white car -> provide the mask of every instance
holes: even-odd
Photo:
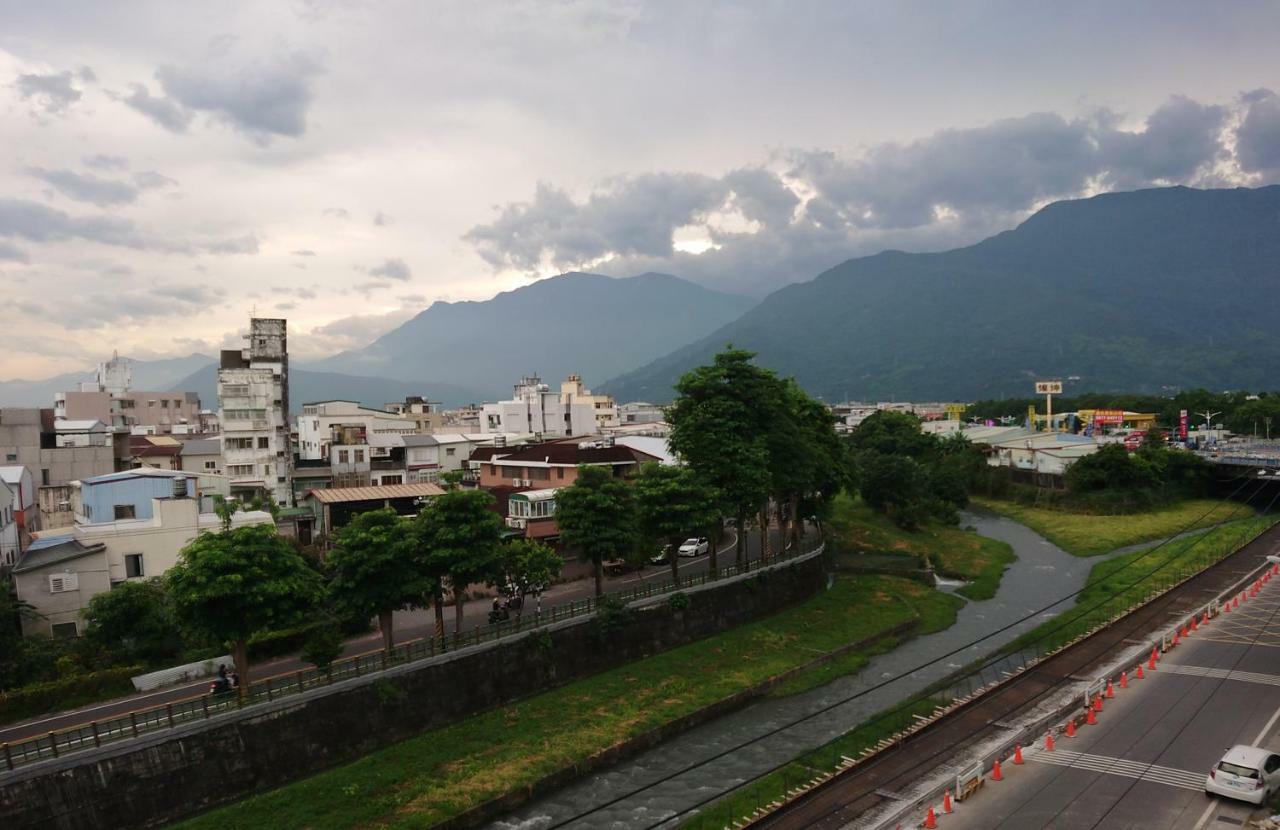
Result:
[[[1280,754],[1262,748],[1244,745],[1236,745],[1230,749],[1209,773],[1204,784],[1206,794],[1214,794],[1258,804],[1264,803],[1272,793],[1280,789]]]
[[[682,557],[694,557],[705,554],[709,552],[709,541],[704,537],[686,539],[680,546],[678,550],[678,555]]]

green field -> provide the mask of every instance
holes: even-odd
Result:
[[[1190,526],[1201,528],[1252,515],[1254,510],[1238,503],[1204,499],[1188,500],[1142,513],[1119,515],[1098,515],[1024,506],[1010,501],[985,498],[973,498],[974,504],[1001,514],[1028,526],[1062,549],[1076,556],[1092,556],[1110,552],[1121,547],[1162,539],[1185,530]]]
[[[957,527],[936,523],[911,531],[902,530],[886,517],[876,512],[859,499],[842,494],[836,500],[829,527],[838,564],[842,556],[876,554],[888,554],[919,557],[928,556],[938,574],[971,581],[967,584],[956,592],[973,600],[989,599],[995,595],[1005,568],[1017,558],[1008,544]]]
[[[601,751],[856,642],[918,618],[924,631],[949,627],[963,601],[908,580],[878,575],[838,578],[832,589],[794,608],[725,633],[596,675],[377,751],[354,762],[200,816],[179,826],[212,830],[263,825],[264,816],[274,828],[429,827],[498,796],[526,788],[548,774],[584,760]],[[809,670],[787,682],[792,693],[861,668],[868,656],[840,655],[832,666]]]

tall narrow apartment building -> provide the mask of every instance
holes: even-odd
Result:
[[[291,506],[293,457],[290,437],[289,382],[286,323],[284,319],[252,318],[246,346],[242,350],[222,350],[218,375],[219,418],[222,430],[222,450],[225,473],[229,476],[232,495],[247,498],[262,494],[271,495],[280,505]]]

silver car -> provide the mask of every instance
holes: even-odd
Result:
[[[1246,745],[1236,745],[1229,750],[1209,773],[1205,781],[1205,792],[1258,804],[1264,803],[1272,793],[1280,789],[1280,755],[1270,750]]]

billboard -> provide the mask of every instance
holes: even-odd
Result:
[[[1035,384],[1035,394],[1062,394],[1062,381],[1037,381]]]
[[[1179,438],[1185,441],[1188,436],[1188,411],[1184,409],[1179,412],[1178,430]]]
[[[1098,409],[1093,411],[1092,423],[1096,425],[1103,425],[1107,424],[1116,425],[1123,424],[1124,420],[1124,410],[1110,409]]]

